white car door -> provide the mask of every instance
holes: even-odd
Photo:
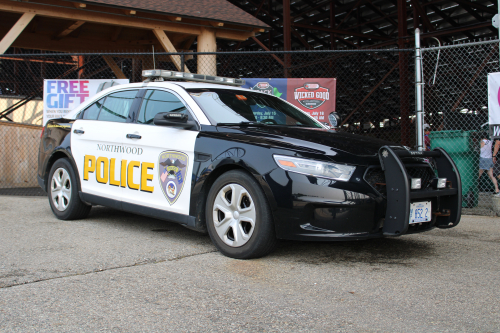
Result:
[[[114,200],[121,201],[122,190],[126,185],[126,166],[123,161],[123,156],[127,151],[124,142],[125,136],[123,127],[127,121],[131,121],[129,114],[138,89],[132,89],[112,93],[101,99],[90,106],[84,111],[82,119],[76,120],[72,127],[71,142],[71,150],[78,169],[82,192]]]
[[[123,192],[123,202],[124,210],[127,203],[135,204],[179,214],[189,215],[191,186],[193,170],[194,150],[195,141],[199,130],[167,126],[158,126],[153,124],[153,117],[160,112],[176,112],[188,114],[192,121],[194,117],[182,100],[175,92],[161,89],[148,89],[143,99],[138,115],[137,123],[124,124],[126,131],[124,145],[141,152],[134,161],[132,176],[128,173],[128,176],[134,186],[126,188]]]

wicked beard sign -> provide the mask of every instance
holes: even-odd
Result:
[[[328,122],[328,115],[335,110],[336,79],[323,79],[306,78],[302,79],[288,79],[288,85],[287,89],[288,95],[294,97],[287,100],[320,121],[323,122]]]
[[[244,78],[246,84],[242,87],[279,97],[291,103],[309,114],[316,119],[322,122],[328,122],[328,115],[335,111],[336,89],[336,78],[306,78],[302,79],[292,78],[286,79]],[[273,115],[265,115],[265,119],[273,119]],[[259,115],[255,115],[258,122],[259,120]]]

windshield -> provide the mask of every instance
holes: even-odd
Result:
[[[220,124],[260,123],[270,125],[295,126],[321,128],[320,124],[298,109],[290,105],[279,98],[261,93],[241,90],[219,89],[187,89],[188,92],[202,109],[213,124]]]

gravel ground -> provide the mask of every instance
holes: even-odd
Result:
[[[500,332],[500,218],[490,217],[464,216],[459,226],[450,230],[434,230],[424,234],[357,242],[316,243],[304,242],[282,242],[273,254],[258,260],[243,261],[227,258],[216,252],[208,237],[174,224],[124,213],[96,206],[87,220],[64,222],[54,218],[46,198],[0,196],[0,332],[82,332],[97,331],[128,332],[186,332],[190,331],[217,332],[241,331],[270,332]]]

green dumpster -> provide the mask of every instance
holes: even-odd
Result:
[[[475,146],[480,145],[472,140],[474,131],[452,130],[440,131],[432,132],[428,135],[431,141],[431,149],[438,147],[443,148],[451,157],[457,166],[461,177],[462,185],[462,207],[472,208],[477,206],[478,202],[477,180],[478,176],[479,160],[479,149]]]

